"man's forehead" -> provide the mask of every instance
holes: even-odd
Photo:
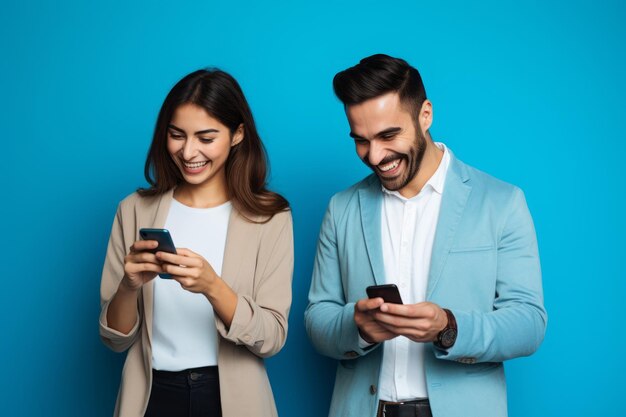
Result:
[[[393,92],[366,101],[355,105],[346,106],[346,113],[352,132],[356,134],[363,133],[374,134],[392,126],[398,126],[408,118],[410,119],[410,114],[402,107],[397,93]]]
[[[400,109],[400,99],[397,92],[390,92],[383,95],[372,98],[361,103],[346,106],[346,111],[348,114],[365,112],[370,113],[383,113]]]

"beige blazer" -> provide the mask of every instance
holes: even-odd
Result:
[[[218,360],[221,402],[224,417],[265,416],[278,416],[263,359],[277,353],[285,343],[287,334],[287,320],[291,302],[291,284],[293,269],[293,240],[291,212],[280,212],[264,225],[247,222],[234,208],[229,221],[222,271],[222,277],[238,295],[238,303],[230,329],[217,316],[215,323],[219,335]],[[153,309],[153,282],[146,284],[142,290],[137,308],[138,320],[134,328],[127,335],[107,327],[107,308],[119,285],[124,273],[124,258],[133,242],[139,239],[138,229],[146,227],[163,228],[173,196],[171,191],[163,195],[154,197],[141,197],[136,193],[129,196],[120,203],[112,228],[102,275],[101,296],[100,335],[106,345],[116,352],[128,351],[123,371],[114,416],[137,417],[144,415],[149,397],[152,382],[151,363],[151,344]]]

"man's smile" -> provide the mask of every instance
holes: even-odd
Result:
[[[397,159],[385,164],[381,164],[376,167],[382,172],[388,172],[397,168],[401,161],[401,159],[399,158]]]

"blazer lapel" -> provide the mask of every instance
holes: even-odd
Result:
[[[139,216],[145,215],[149,218],[144,218],[146,226],[142,226],[143,221],[139,223],[140,227],[163,228],[167,218],[173,197],[173,189],[159,196],[155,211],[147,213],[138,213]],[[148,338],[151,347],[152,343],[153,306],[154,294],[154,280],[144,285],[142,290],[143,296],[144,313],[145,315]]]
[[[245,226],[249,224],[235,208],[233,207],[230,215],[224,252],[224,256],[222,265],[221,278],[228,283],[231,288],[236,291],[236,280],[241,264],[241,256],[246,253],[247,243],[255,239],[250,234],[250,228]]]
[[[359,189],[359,199],[361,216],[361,220],[367,252],[376,284],[381,284],[385,283],[384,265],[382,257],[381,224],[382,193],[380,184],[376,177],[372,176],[368,187]]]
[[[455,236],[458,224],[461,218],[471,191],[471,187],[468,182],[469,178],[466,167],[451,154],[450,166],[447,176],[443,193],[436,233],[433,245],[426,297],[428,301],[431,296],[441,275]]]

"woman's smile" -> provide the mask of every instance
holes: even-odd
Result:
[[[192,175],[195,174],[201,173],[208,165],[210,161],[189,162],[183,161],[182,162],[185,172]]]

